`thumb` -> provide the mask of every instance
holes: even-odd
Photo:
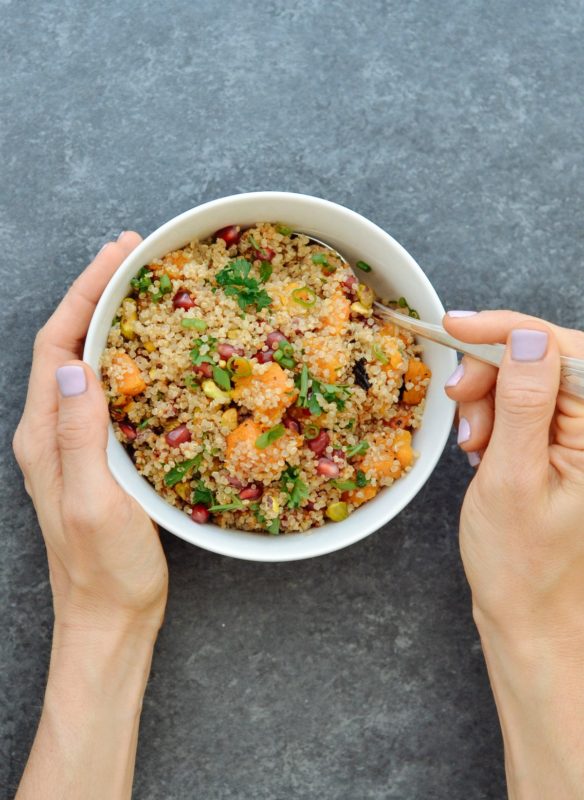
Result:
[[[501,474],[516,478],[523,474],[536,475],[543,480],[547,474],[549,463],[549,444],[550,428],[555,409],[559,386],[560,364],[558,344],[551,330],[542,324],[529,320],[528,327],[519,327],[510,332],[504,357],[499,369],[495,402],[495,419],[492,438],[488,448],[489,457],[496,456]]]
[[[109,490],[114,482],[108,467],[106,453],[109,419],[106,400],[99,382],[89,366],[79,361],[71,361],[55,370],[59,391],[57,440],[60,456],[65,495],[78,503],[81,498],[100,497]]]

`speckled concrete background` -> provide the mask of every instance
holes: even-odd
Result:
[[[584,159],[582,102],[584,5],[581,0],[531,1],[348,0],[143,2],[30,2],[0,0],[0,194],[0,268],[2,275],[2,514],[0,703],[3,711],[0,780],[4,798],[12,797],[31,741],[41,700],[50,639],[49,593],[41,538],[8,445],[23,402],[33,336],[76,274],[105,239],[130,226],[145,234],[178,212],[216,196],[256,189],[285,189],[316,194],[350,206],[386,228],[416,256],[449,308],[513,306],[570,325],[582,324]],[[288,800],[482,800],[505,796],[499,733],[456,547],[457,513],[470,471],[452,443],[418,501],[381,532],[342,553],[309,562],[275,566],[241,563],[209,554],[163,535],[172,575],[168,618],[158,646],[141,729],[135,796],[143,800]]]

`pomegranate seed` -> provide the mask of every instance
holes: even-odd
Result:
[[[258,363],[262,364],[270,362],[274,360],[272,351],[258,351],[255,356],[258,362]]]
[[[330,438],[329,434],[325,431],[320,431],[320,433],[314,438],[306,442],[307,446],[317,455],[321,455],[329,444],[330,442]]]
[[[195,300],[188,291],[184,290],[179,290],[175,295],[173,299],[173,307],[176,308],[189,309],[195,306]]]
[[[224,240],[228,248],[239,243],[241,236],[240,227],[232,225],[233,226],[227,226],[215,232],[215,236],[218,240],[219,238]]]
[[[294,419],[290,417],[284,417],[283,422],[284,426],[289,430],[299,434],[301,433],[301,427],[299,423]]]
[[[335,449],[332,451],[332,455],[339,458],[344,460],[345,458],[345,452],[341,449]]]
[[[314,502],[310,501],[303,506],[304,509],[309,511],[314,510]]]
[[[261,250],[255,252],[255,258],[262,261],[266,261],[271,262],[276,254],[275,251],[267,247],[263,247],[259,249]]]
[[[206,506],[202,504],[197,504],[192,507],[191,513],[191,517],[194,522],[201,524],[206,523],[209,519],[210,513]]]
[[[263,488],[256,485],[246,487],[239,492],[239,498],[242,500],[249,500],[253,501],[257,500],[261,497],[263,492]]]
[[[343,280],[342,284],[345,288],[348,293],[354,293],[358,284],[358,280],[356,276],[350,275]]]
[[[119,428],[123,434],[128,441],[132,441],[136,439],[137,433],[135,426],[130,423],[126,422],[119,422]]]
[[[334,463],[331,459],[325,458],[320,458],[317,467],[316,471],[320,474],[327,477],[332,478],[338,477],[340,471],[338,465]]]
[[[181,444],[191,441],[191,434],[185,423],[166,433],[165,438],[167,443],[172,447],[176,447]]]
[[[310,416],[310,409],[298,406],[293,406],[288,409],[288,415],[297,420],[301,420],[306,418]]]
[[[238,479],[234,477],[229,476],[228,479],[228,483],[235,488],[241,489],[244,488],[244,484]]]
[[[278,330],[274,330],[268,334],[265,341],[268,347],[273,350],[277,349],[279,342],[287,342],[287,338],[282,332]]]
[[[204,377],[211,378],[213,374],[212,365],[207,362],[202,362],[200,365],[196,365],[192,368],[195,373]]]
[[[217,346],[217,351],[223,359],[228,359],[232,356],[236,355],[243,356],[244,352],[242,348],[232,345],[228,343],[222,343]]]

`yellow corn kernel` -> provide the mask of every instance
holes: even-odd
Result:
[[[154,367],[149,370],[149,376],[151,380],[153,380],[155,379],[157,370]]]
[[[156,348],[156,347],[152,342],[148,341],[147,341],[143,343],[144,348],[149,352],[153,352]]]
[[[231,329],[227,331],[227,338],[232,339],[237,339],[240,337],[241,333],[242,332],[238,329]]]
[[[362,303],[358,302],[353,302],[350,307],[352,312],[359,315],[364,316],[368,316],[372,313],[372,309],[365,307]]]
[[[180,482],[174,488],[176,493],[183,501],[188,502],[190,501],[191,491],[190,485],[188,483]]]
[[[222,426],[226,428],[230,431],[234,431],[238,424],[238,411],[234,408],[229,408],[222,414],[221,418],[221,422]]]
[[[208,379],[202,382],[202,387],[204,394],[212,400],[216,400],[222,403],[227,403],[231,402],[231,396],[227,393],[221,390],[219,386],[211,379]]]
[[[363,306],[367,308],[371,308],[373,304],[375,298],[375,294],[373,290],[369,287],[363,284],[359,284],[357,291],[357,296],[360,302]]]
[[[135,334],[133,322],[125,318],[120,321],[120,330],[123,337],[127,340],[131,340],[135,338],[136,334]]]
[[[325,513],[328,518],[332,521],[337,522],[342,521],[347,518],[349,514],[348,509],[347,503],[340,501],[329,504],[327,508]]]
[[[275,518],[279,514],[280,508],[280,504],[273,495],[270,495],[265,498],[266,510]]]
[[[128,414],[136,405],[136,403],[132,401],[128,402],[123,408],[124,413]]]

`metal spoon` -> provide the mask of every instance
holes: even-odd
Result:
[[[379,302],[375,301],[374,306],[379,313],[401,327],[424,338],[453,349],[496,367],[500,365],[506,347],[501,344],[470,344],[457,339],[448,334],[442,326],[426,322],[407,316],[388,307]],[[584,399],[584,360],[565,356],[561,356],[560,383],[560,389],[566,393],[578,398]],[[331,246],[309,234],[303,234],[308,236],[311,242],[319,245],[329,250],[344,263],[350,266],[349,262],[336,250]]]

